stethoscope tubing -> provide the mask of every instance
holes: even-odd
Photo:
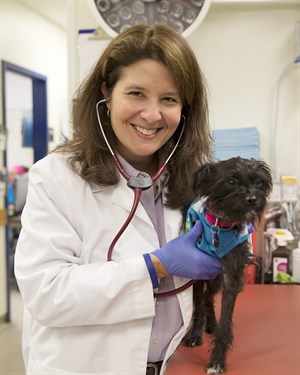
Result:
[[[144,189],[136,186],[132,188],[129,184],[128,186],[134,190],[134,199],[132,207],[128,217],[112,241],[109,247],[107,255],[107,261],[112,261],[112,254],[115,246],[117,242],[128,226],[132,220],[139,204],[142,192]],[[129,182],[130,177],[123,167],[113,150],[109,143],[104,131],[100,117],[99,112],[99,105],[107,102],[107,99],[103,99],[98,101],[96,105],[96,112],[99,125],[102,135],[109,150],[112,156],[114,162],[117,168],[123,177]],[[182,128],[180,134],[176,143],[173,149],[166,160],[159,168],[155,174],[152,178],[152,183],[156,181],[162,174],[166,167],[169,161],[177,148],[182,137],[185,126],[185,118],[182,114],[183,121]],[[157,298],[167,297],[181,292],[193,285],[197,281],[191,280],[180,287],[174,289],[169,291],[164,292],[154,293],[154,297]]]
[[[109,247],[109,249],[107,255],[107,261],[111,261],[112,259],[112,255],[115,245],[128,226],[132,219],[135,213],[139,203],[142,191],[142,189],[140,188],[134,188],[134,199],[132,207],[129,215],[117,234],[114,238]]]

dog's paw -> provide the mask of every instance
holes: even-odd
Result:
[[[211,367],[211,365],[206,368],[206,372],[209,374],[221,374],[225,372],[225,368],[223,366],[219,365],[212,365]]]
[[[185,342],[186,346],[191,347],[200,346],[202,343],[202,339],[200,335],[196,335],[185,339]]]

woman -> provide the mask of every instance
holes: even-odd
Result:
[[[131,27],[116,37],[106,49],[88,78],[78,90],[73,108],[74,140],[58,148],[31,168],[28,198],[22,217],[23,226],[16,255],[16,275],[25,306],[23,349],[27,374],[118,374],[139,375],[159,373],[163,374],[168,360],[186,333],[192,315],[192,289],[164,298],[154,298],[154,292],[163,292],[185,284],[186,278],[207,279],[215,277],[220,271],[219,261],[195,249],[195,242],[202,232],[198,224],[189,233],[179,236],[182,212],[192,201],[191,178],[197,167],[210,157],[210,138],[207,120],[207,105],[203,78],[194,55],[185,40],[171,28],[162,25],[150,26],[141,25]],[[126,175],[144,178],[155,175],[162,163],[172,155],[165,169],[148,189],[142,191],[140,202],[128,227],[111,248],[112,241],[130,214],[134,195],[112,158],[111,150]]]

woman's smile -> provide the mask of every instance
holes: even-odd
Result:
[[[143,127],[133,125],[133,126],[137,132],[143,135],[143,136],[147,136],[148,137],[153,135],[159,131],[159,129],[151,129],[141,128]]]

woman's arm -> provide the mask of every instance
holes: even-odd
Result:
[[[156,272],[156,274],[158,278],[162,278],[168,275],[168,272],[166,268],[163,264],[154,254],[150,254],[151,259]]]
[[[68,168],[58,176],[56,171],[44,161],[32,167],[30,174],[27,202],[22,217],[23,226],[17,247],[15,263],[15,272],[19,287],[26,307],[37,321],[44,325],[55,327],[83,325],[113,324],[154,316],[154,301],[152,284],[142,255],[119,261],[106,261],[106,250],[99,241],[99,248],[93,251],[103,252],[102,261],[91,263],[85,259],[84,252],[88,253],[81,235],[76,230],[72,220],[73,212],[70,207],[69,196],[70,189],[80,188],[68,180]]]

